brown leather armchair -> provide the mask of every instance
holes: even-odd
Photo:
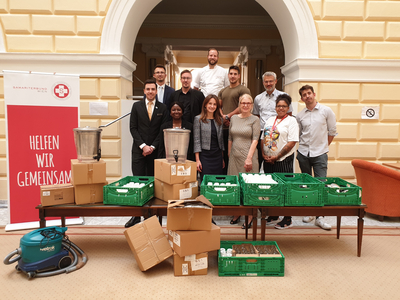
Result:
[[[400,217],[400,172],[378,164],[358,159],[354,159],[352,162],[355,172],[358,186],[362,187],[362,202],[367,205],[366,212],[377,215],[379,216],[379,220],[383,222],[384,216],[393,217]]]

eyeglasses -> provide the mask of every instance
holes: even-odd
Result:
[[[154,72],[154,74],[167,74],[164,72]]]
[[[289,106],[285,105],[280,105],[276,106],[276,108],[286,108]]]
[[[193,78],[189,77],[181,77],[181,80],[190,80]]]
[[[243,102],[240,104],[244,106],[248,105],[252,105],[254,103],[247,102]]]

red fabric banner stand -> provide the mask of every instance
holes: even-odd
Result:
[[[79,77],[77,76],[32,73],[4,71],[6,113],[8,177],[8,187],[10,224],[39,221],[38,211],[34,208],[40,203],[40,185],[70,183],[71,169],[70,160],[77,157],[74,141],[73,128],[79,127]]]

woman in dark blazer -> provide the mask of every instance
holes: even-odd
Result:
[[[195,161],[193,150],[193,124],[182,119],[184,111],[184,107],[182,103],[178,101],[173,101],[170,105],[170,114],[173,120],[165,122],[160,128],[159,139],[159,143],[158,158],[166,158],[165,146],[164,141],[164,129],[173,128],[177,128],[186,129],[190,130],[190,136],[187,155],[187,159],[190,160]]]
[[[201,114],[195,117],[193,125],[194,135],[194,151],[197,165],[197,169],[200,173],[201,181],[205,174],[210,174],[219,175],[223,174],[224,163],[223,158],[224,145],[223,140],[223,119],[221,113],[219,100],[217,96],[211,94],[206,97],[203,103]]]

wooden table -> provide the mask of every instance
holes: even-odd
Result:
[[[327,206],[317,207],[313,206],[305,207],[307,206],[295,207],[260,207],[261,213],[261,240],[265,242],[265,234],[266,222],[265,218],[268,216],[337,216],[337,240],[340,236],[341,218],[343,216],[358,216],[357,225],[357,256],[360,257],[361,255],[361,251],[363,231],[364,221],[365,208],[368,207],[364,204],[360,205],[352,206]]]
[[[393,168],[397,170],[400,170],[400,163],[384,163],[381,165],[387,166]]]
[[[270,215],[275,216],[283,215],[292,216],[337,216],[337,237],[339,240],[340,234],[341,216],[358,216],[357,229],[357,256],[361,257],[361,251],[365,209],[367,206],[363,204],[358,206],[348,206],[296,207],[268,207],[242,206],[214,206],[213,215],[245,215],[247,224],[247,216],[250,215],[257,219],[258,210],[261,210],[262,219],[261,220],[261,240],[265,241],[265,229],[266,223],[265,218]],[[167,216],[167,204],[163,201],[156,199],[152,199],[146,205],[141,207],[127,206],[105,205],[101,204],[95,205],[64,205],[43,207],[40,205],[36,207],[39,211],[40,225],[41,228],[46,227],[46,217],[61,217],[61,225],[65,227],[65,217],[96,216],[141,216],[148,217],[152,215]],[[253,222],[253,240],[257,240],[257,222]],[[246,240],[248,236],[248,231],[246,228]]]

